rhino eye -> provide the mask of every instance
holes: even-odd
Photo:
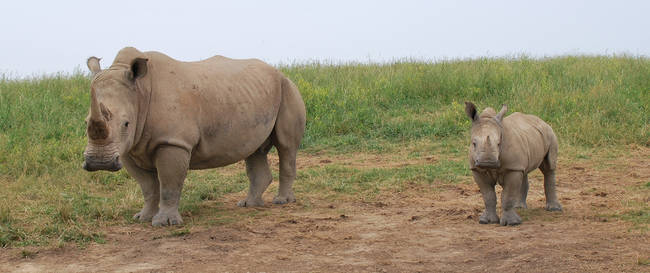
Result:
[[[476,147],[476,143],[477,142],[473,141],[472,144],[475,149]]]
[[[127,127],[128,129],[129,123],[128,121],[124,123],[124,127]]]

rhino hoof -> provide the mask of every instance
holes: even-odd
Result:
[[[557,203],[553,204],[547,204],[545,209],[548,211],[561,211],[563,210],[561,205]]]
[[[524,202],[521,202],[518,204],[513,208],[527,209],[527,204]]]
[[[251,200],[247,198],[247,199],[242,200],[237,203],[237,206],[242,207],[253,207],[264,206],[264,203],[262,199],[260,198]]]
[[[488,216],[486,212],[484,212],[479,218],[479,222],[480,224],[484,224],[499,223],[499,219],[498,216],[494,215]]]
[[[179,212],[173,213],[160,213],[159,211],[159,213],[155,215],[152,219],[152,225],[156,227],[162,226],[181,225],[183,222],[181,216],[177,213]]]
[[[273,204],[285,204],[293,202],[296,202],[295,196],[291,195],[287,197],[278,196],[274,197],[273,201]]]
[[[521,220],[520,216],[515,213],[514,211],[510,211],[503,214],[500,221],[500,225],[505,226],[512,226],[521,224],[522,221]]]
[[[133,217],[133,219],[137,221],[144,222],[151,221],[155,214],[156,216],[157,212],[158,211],[152,211],[146,210],[143,208],[140,212],[136,213]]]

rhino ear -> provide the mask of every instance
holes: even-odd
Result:
[[[472,102],[465,102],[466,108],[465,106],[465,111],[467,115],[470,119],[473,122],[479,119],[478,118],[476,107]]]
[[[495,119],[499,122],[501,122],[502,121],[504,116],[506,113],[508,108],[506,104],[503,104],[501,109],[499,113],[497,113],[496,117],[495,115]]]
[[[100,60],[102,59],[92,56],[87,59],[87,65],[92,74],[93,75],[94,75],[101,71]]]
[[[133,80],[140,78],[146,75],[147,73],[147,65],[148,59],[146,58],[136,58],[132,61],[131,66],[130,75],[130,79]]]

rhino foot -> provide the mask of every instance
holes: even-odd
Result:
[[[503,214],[500,221],[500,225],[504,226],[508,225],[512,226],[514,225],[518,225],[522,222],[520,217],[514,210],[510,210],[503,213]]]
[[[545,209],[548,211],[561,211],[563,210],[561,205],[559,203],[555,202],[551,203],[547,203]]]
[[[518,204],[514,206],[514,208],[527,209],[527,205],[526,202],[519,202]]]
[[[479,223],[482,224],[499,223],[499,219],[498,216],[494,215],[495,214],[490,215],[486,212],[488,211],[484,211],[482,215],[479,218]]]
[[[152,219],[152,225],[158,227],[158,226],[162,226],[181,225],[183,222],[181,217],[177,210],[174,212],[158,212]]]
[[[285,204],[293,202],[296,202],[296,199],[293,194],[291,194],[285,197],[279,195],[275,197],[274,198],[272,202],[274,203],[272,204]]]
[[[249,207],[264,206],[264,202],[261,198],[251,199],[247,198],[243,200],[242,200],[237,203],[237,206],[242,207]]]
[[[136,213],[133,217],[133,219],[142,222],[151,221],[153,217],[157,214],[158,210],[149,209],[143,208],[140,212]]]

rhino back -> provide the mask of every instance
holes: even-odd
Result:
[[[542,162],[553,145],[557,148],[557,141],[551,127],[541,119],[533,115],[524,114],[517,112],[510,115],[503,120],[503,138],[501,156],[501,164],[502,168],[510,170],[521,170],[527,173],[539,167]]]
[[[219,56],[197,62],[181,62],[156,52],[147,52],[150,58],[151,84],[151,100],[148,119],[145,128],[147,139],[147,156],[151,156],[159,145],[171,145],[183,147],[191,152],[190,168],[195,169],[209,168],[227,165],[243,159],[260,147],[272,132],[282,98],[281,81],[283,77],[276,69],[258,60],[235,60]]]

